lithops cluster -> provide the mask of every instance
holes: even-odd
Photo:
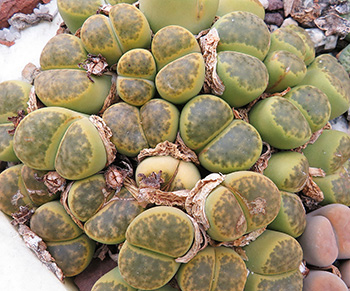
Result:
[[[307,223],[305,231],[298,239],[303,249],[305,261],[313,266],[324,267],[328,267],[337,259],[349,259],[349,246],[350,242],[349,237],[349,208],[342,204],[333,203],[320,208],[307,214]]]
[[[57,264],[68,277],[76,275],[82,272],[88,265],[92,259],[95,248],[95,243],[87,237],[79,227],[78,227],[67,213],[62,205],[59,201],[51,201],[40,206],[35,212],[30,221],[30,228],[44,240],[50,253],[54,257]]]
[[[180,133],[182,138],[187,146],[197,152],[201,165],[209,171],[216,172],[228,173],[239,170],[247,170],[256,162],[260,155],[262,150],[262,140],[255,128],[245,121],[238,119],[234,119],[233,112],[227,103],[217,96],[211,95],[199,95],[188,102],[182,110],[180,118]]]
[[[17,162],[19,161],[15,154],[13,150],[13,133],[14,125],[10,119],[16,117],[20,114],[24,115],[27,111],[29,96],[30,92],[32,86],[28,83],[23,81],[17,81],[13,80],[11,81],[7,81],[0,83],[0,160],[8,162]]]
[[[118,252],[118,266],[101,277],[91,289],[181,291],[276,290],[302,290],[304,274],[298,269],[303,258],[308,266],[327,267],[340,260],[350,260],[348,230],[350,137],[346,134],[329,128],[328,121],[344,113],[350,105],[350,80],[345,70],[332,55],[315,55],[314,46],[308,34],[298,26],[286,26],[271,33],[264,21],[264,9],[259,0],[233,1],[154,0],[126,1],[89,0],[85,1],[57,0],[59,11],[72,34],[58,34],[48,42],[40,56],[41,73],[34,77],[33,85],[15,81],[0,83],[0,160],[8,162],[0,176],[0,209],[8,215],[19,215],[23,205],[31,208],[34,214],[29,223],[32,230],[42,237],[65,276],[75,276],[84,270],[92,258],[96,243]],[[311,272],[304,282],[305,291],[314,290],[329,275]],[[48,174],[60,176],[66,183],[54,195],[46,186]],[[324,198],[323,202],[312,198],[313,191]],[[7,119],[14,116],[15,127]],[[30,99],[28,113],[26,109],[31,89]]]
[[[111,142],[115,145],[119,153],[132,157],[138,155],[141,150],[145,148],[154,147],[159,143],[167,140],[171,142],[175,140],[179,124],[179,110],[172,104],[162,99],[152,99],[144,104],[141,108],[122,102],[114,104],[105,111],[102,116],[103,119],[112,132]]]

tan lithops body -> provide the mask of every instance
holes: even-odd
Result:
[[[140,0],[140,9],[145,15],[150,24],[151,29],[155,33],[162,28],[171,25],[178,25],[186,28],[194,34],[198,34],[200,31],[210,27],[215,17],[219,2],[218,0],[202,0],[198,1],[190,0],[180,0],[176,1],[166,0]]]
[[[118,78],[117,79],[117,93],[121,99],[129,104],[137,106],[141,106],[155,96],[155,87],[154,80],[156,73],[156,64],[151,52],[145,49],[133,49],[123,54],[123,55],[118,62],[117,69]]]
[[[61,16],[71,32],[74,33],[80,28],[85,20],[90,16],[96,13],[101,4],[105,4],[103,0],[87,0],[74,1],[74,6],[70,0],[58,0],[57,3],[58,9]]]
[[[47,70],[40,73],[35,79],[34,84],[38,98],[47,106],[55,106],[62,107],[88,114],[97,114],[101,109],[110,90],[111,84],[111,76],[100,76],[92,77],[93,82],[88,78],[85,71],[81,70],[65,69],[60,70]]]
[[[290,149],[298,147],[306,143],[310,138],[312,133],[309,124],[301,112],[288,100],[282,97],[275,96],[262,100],[255,104],[249,114],[249,118],[250,124],[256,128],[264,141],[277,148],[282,149]]]
[[[57,34],[48,41],[42,51],[40,57],[40,66],[42,70],[70,68],[71,69],[79,69],[79,64],[84,62],[87,57],[87,53],[82,42],[80,38],[70,34]]]
[[[107,204],[95,214],[86,221],[84,225],[84,231],[90,238],[101,243],[108,244],[117,244],[123,242],[125,239],[125,234],[126,230],[135,217],[141,213],[143,209],[128,191],[123,187],[118,194],[118,199],[113,200]]]
[[[261,60],[264,59],[269,50],[270,44],[270,33],[266,25],[262,19],[252,13],[244,11],[233,11],[220,18],[213,26],[217,31],[220,39],[218,44],[217,51],[235,51],[244,53],[256,57]]]
[[[322,290],[320,289],[327,291],[347,291],[348,289],[347,285],[345,283],[340,277],[335,274],[334,273],[322,270],[311,270],[305,278],[304,281],[304,285],[303,290],[315,291]]]
[[[240,204],[244,213],[247,224],[247,228],[246,232],[248,232],[264,227],[274,220],[279,211],[281,202],[281,197],[278,189],[274,183],[270,179],[263,175],[255,172],[247,171],[237,171],[227,175],[222,185],[229,189],[233,193]]]

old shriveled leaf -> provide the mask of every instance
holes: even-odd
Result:
[[[327,36],[335,34],[340,36],[343,37],[347,36],[350,32],[350,21],[334,13],[330,13],[330,14],[320,17],[314,21],[314,22],[318,28],[325,31],[325,35]]]

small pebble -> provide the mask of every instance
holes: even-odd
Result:
[[[267,9],[269,5],[269,1],[267,0],[259,0],[261,4],[262,4],[265,9]]]
[[[284,8],[283,0],[269,0],[269,4],[267,9],[268,11],[272,11],[279,10]]]
[[[265,22],[268,24],[273,24],[279,26],[281,26],[283,22],[283,17],[280,13],[276,12],[267,12],[265,15]]]
[[[293,19],[294,18],[289,17],[285,19],[284,20],[281,26],[283,27],[286,26],[290,25],[294,25],[298,26],[298,22]]]

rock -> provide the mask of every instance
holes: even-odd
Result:
[[[269,4],[267,10],[269,11],[273,11],[281,9],[285,8],[284,7],[283,0],[269,0]]]
[[[20,12],[26,14],[32,13],[34,8],[41,2],[43,1],[39,0],[17,0],[15,1],[11,0],[0,0],[0,29],[2,28],[9,27],[9,24],[7,20],[14,14]],[[50,1],[45,1],[46,4]]]
[[[276,12],[269,12],[265,14],[265,21],[267,24],[271,24],[276,25],[280,27],[282,24],[284,19],[282,15],[280,13]]]

